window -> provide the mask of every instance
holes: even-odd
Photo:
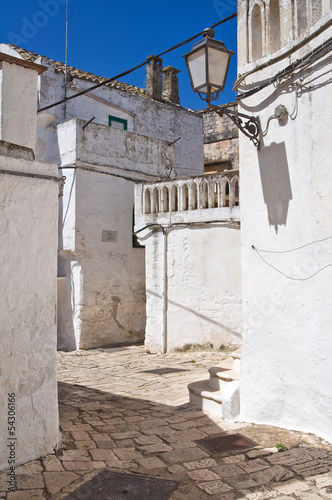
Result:
[[[297,19],[298,35],[301,35],[307,28],[307,9],[306,0],[297,0],[296,4],[297,10]]]
[[[255,4],[252,13],[251,25],[252,31],[252,60],[255,61],[263,57],[263,46],[262,37],[263,33],[262,24],[261,10],[258,4]]]
[[[274,52],[279,50],[281,45],[280,36],[280,9],[279,0],[271,0],[270,7],[270,27],[271,33],[270,31],[271,41],[271,51]]]
[[[312,12],[312,24],[313,24],[319,20],[321,18],[322,14],[322,0],[312,0],[312,6],[311,4]]]
[[[113,126],[112,127],[124,130],[127,130],[127,120],[109,115],[109,126]]]

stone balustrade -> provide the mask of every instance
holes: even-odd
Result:
[[[179,178],[155,182],[148,182],[141,185],[141,200],[136,195],[136,214],[142,215],[155,214],[165,214],[171,212],[179,212],[209,209],[227,207],[231,208],[239,206],[239,176],[238,171],[223,172],[223,173],[184,178]]]

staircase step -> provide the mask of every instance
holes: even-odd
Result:
[[[200,410],[209,411],[213,413],[217,413],[222,414],[222,391],[218,390],[211,389],[209,380],[205,380],[201,381],[195,382],[189,384],[188,387],[190,400],[190,404],[193,409]]]
[[[216,377],[222,380],[227,382],[236,380],[240,380],[240,373],[238,370],[230,369],[226,369],[222,366],[220,367],[211,367],[209,370],[210,376]]]
[[[238,350],[233,351],[231,356],[233,357],[231,358],[237,359],[241,359],[242,352],[242,348],[241,347],[237,349]]]

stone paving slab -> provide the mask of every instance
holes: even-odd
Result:
[[[202,500],[210,498],[221,500],[266,500],[275,498],[279,500],[332,500],[332,446],[313,436],[283,429],[238,422],[227,423],[219,416],[191,410],[188,404],[187,383],[206,378],[208,368],[216,365],[228,356],[228,352],[203,351],[157,355],[146,355],[142,346],[135,347],[87,351],[76,353],[59,353],[59,405],[62,445],[54,454],[16,468],[17,491],[8,493],[6,472],[0,472],[0,500],[62,500],[103,469],[179,481],[179,487],[172,495],[170,500]],[[196,441],[208,436],[230,434],[240,432],[260,445],[253,450],[215,454]],[[289,450],[277,453],[276,443],[283,443]],[[146,370],[162,370],[156,374],[146,373]],[[164,369],[170,369],[169,373],[161,374]]]

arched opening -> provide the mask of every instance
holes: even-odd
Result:
[[[201,208],[205,209],[208,208],[208,184],[206,181],[202,183],[202,192],[201,190],[202,196],[202,201]]]
[[[151,212],[151,197],[150,190],[147,188],[145,191],[145,201],[144,199],[145,208],[144,213],[146,214],[150,214]]]
[[[223,186],[223,206],[225,207],[229,207],[229,193],[230,195],[229,183],[228,181],[224,181]]]
[[[191,198],[190,209],[193,210],[197,209],[198,207],[198,192],[197,185],[195,182],[192,184],[191,191]]]
[[[162,192],[162,200],[163,212],[168,212],[169,210],[169,191],[167,186],[164,186]]]
[[[281,41],[280,18],[280,9],[279,0],[271,0],[270,5],[270,38],[271,52],[275,52],[279,50],[281,46]]]
[[[178,187],[175,185],[172,186],[171,195],[171,210],[174,211],[178,211]]]
[[[152,212],[155,213],[159,212],[159,192],[157,187],[156,186],[153,190],[153,197],[152,208]]]
[[[217,182],[214,182],[212,186],[212,201],[212,208],[217,208],[218,206],[219,191],[218,184]]]
[[[263,36],[262,21],[261,10],[258,4],[255,5],[252,11],[251,24],[252,46],[252,58],[254,61],[260,59],[263,54]]]
[[[297,20],[298,35],[302,34],[307,28],[307,9],[306,0],[296,0],[296,4]]]
[[[239,184],[238,180],[236,180],[234,186],[234,190],[233,205],[235,206],[239,206]]]
[[[312,0],[312,24],[316,23],[322,16],[322,0]]]
[[[188,210],[189,208],[189,192],[188,185],[186,184],[184,184],[182,188],[182,210]]]

